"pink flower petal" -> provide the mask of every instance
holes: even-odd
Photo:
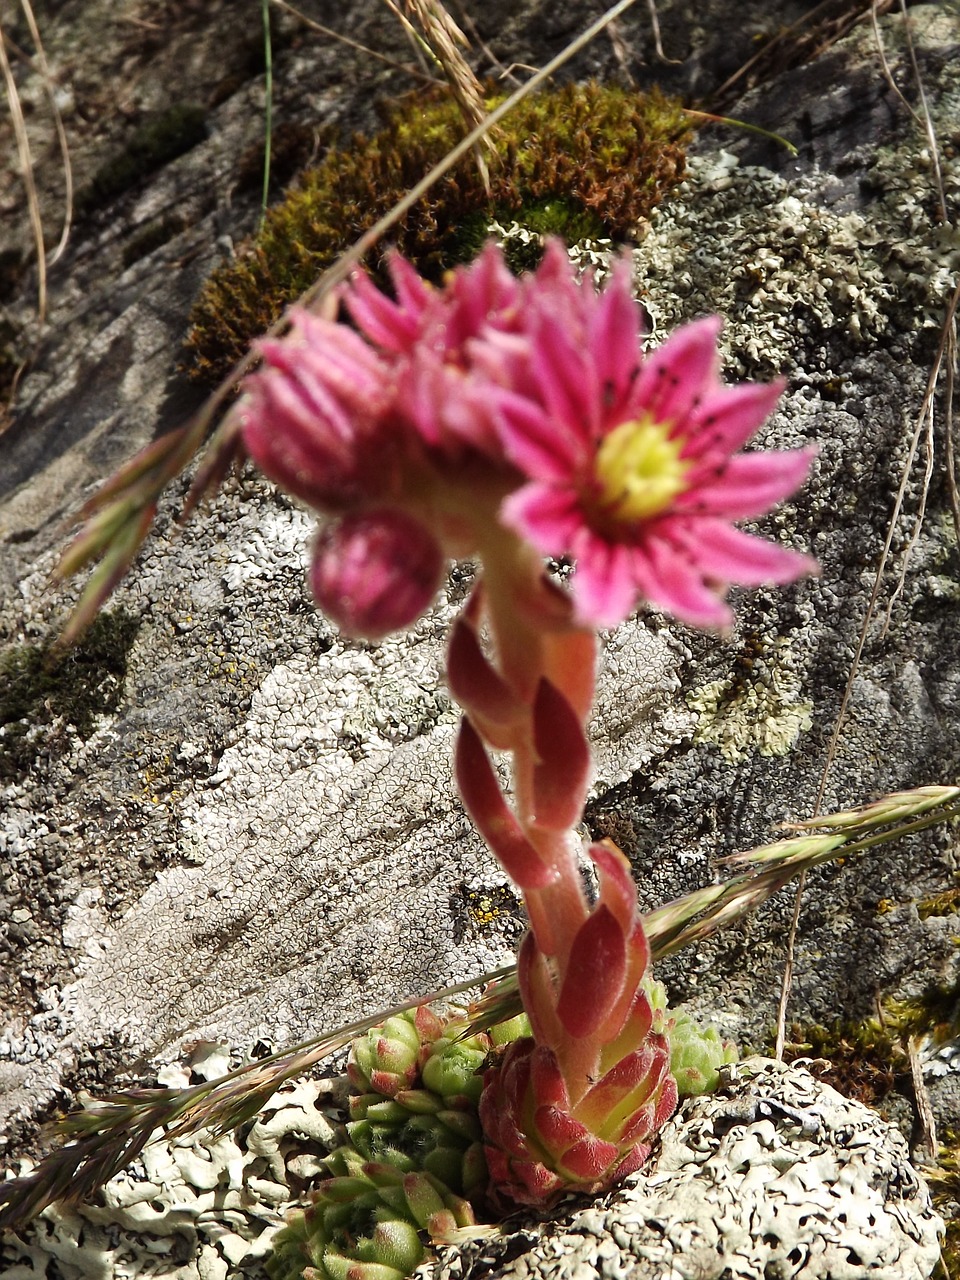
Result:
[[[650,602],[686,623],[707,628],[722,629],[730,625],[733,617],[732,612],[719,595],[708,587],[694,565],[662,539],[651,536],[637,552],[649,561],[651,589],[649,595]]]
[[[640,310],[632,295],[631,288],[632,273],[630,259],[624,256],[615,266],[612,278],[604,290],[588,325],[587,344],[595,356],[598,381],[611,413],[617,411],[631,388],[640,368],[641,358],[638,336],[643,328]]]
[[[586,442],[549,415],[533,400],[509,390],[493,388],[488,393],[492,409],[497,415],[502,446],[508,458],[523,472],[539,481],[559,480],[566,483],[579,467],[587,465]]]
[[[429,285],[422,278],[410,262],[399,253],[391,252],[388,259],[388,267],[395,293],[401,308],[410,314],[422,314],[434,295]]]
[[[734,386],[719,386],[707,392],[694,414],[695,425],[691,430],[681,456],[685,459],[694,459],[706,456],[728,455],[740,449],[755,433],[758,428],[773,412],[783,391],[784,383],[779,380],[768,384],[745,383]]]
[[[609,543],[588,529],[582,529],[572,548],[575,559],[575,570],[572,581],[572,588],[578,620],[585,624],[603,628],[611,628],[620,624],[637,606],[639,593],[633,565],[633,552],[629,546]]]
[[[411,312],[396,304],[378,289],[365,273],[359,272],[352,277],[349,288],[344,295],[344,301],[354,322],[370,340],[385,351],[397,354],[407,351],[418,337],[421,327],[420,314]]]
[[[500,514],[503,524],[525,537],[543,554],[558,556],[565,554],[582,528],[582,514],[579,509],[576,493],[565,487],[535,482],[524,486],[504,500]]]
[[[579,346],[569,328],[556,315],[544,314],[537,317],[531,363],[548,415],[576,432],[585,439],[594,439],[599,432],[600,396],[596,368],[581,344]]]
[[[716,471],[712,479],[699,482],[676,500],[675,509],[679,512],[724,516],[733,519],[751,519],[766,513],[778,502],[791,493],[805,480],[816,451],[815,446],[802,449],[786,451],[757,451],[732,457]]]
[[[646,358],[631,402],[637,415],[644,411],[658,422],[673,422],[682,432],[683,424],[715,375],[717,360],[716,343],[722,324],[719,317],[713,316],[696,321],[679,329],[658,349]]]
[[[752,587],[773,583],[792,581],[801,576],[817,572],[817,564],[812,558],[762,538],[745,533],[719,519],[707,518],[686,520],[678,517],[668,525],[668,538],[687,553],[705,575],[718,581]]]
[[[507,267],[501,250],[490,241],[472,263],[456,270],[449,291],[452,297],[457,329],[457,340],[461,342],[479,333],[486,324],[504,318],[504,313],[512,311],[518,304],[520,293],[519,284]]]

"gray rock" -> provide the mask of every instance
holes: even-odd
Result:
[[[455,715],[439,682],[445,626],[468,589],[469,571],[456,571],[439,606],[409,635],[372,647],[341,642],[307,602],[301,578],[311,519],[247,473],[182,531],[173,522],[184,488],[164,499],[155,535],[110,608],[135,620],[118,694],[82,729],[52,707],[31,731],[34,754],[0,791],[0,988],[7,1015],[0,1037],[0,1123],[14,1167],[31,1123],[71,1081],[99,1089],[119,1066],[174,1060],[195,1039],[278,1045],[495,965],[515,944],[522,923],[503,877],[459,813],[448,771]],[[737,598],[738,632],[726,641],[691,634],[654,615],[626,623],[607,642],[596,721],[597,788],[586,820],[595,833],[612,833],[634,861],[646,908],[710,880],[719,856],[768,840],[777,823],[811,811],[960,256],[953,223],[937,224],[927,141],[884,80],[868,26],[860,26],[819,61],[760,86],[737,112],[794,137],[797,107],[810,113],[797,159],[731,134],[701,134],[685,188],[661,210],[636,250],[638,281],[660,332],[709,309],[723,312],[729,376],[789,377],[789,389],[763,443],[819,442],[821,456],[805,493],[763,524],[766,533],[817,553],[824,571],[818,581]],[[54,281],[49,332],[21,391],[19,415],[2,439],[0,634],[8,645],[38,644],[55,633],[71,597],[46,590],[67,513],[138,446],[175,422],[192,402],[174,368],[191,298],[218,254],[255,225],[256,195],[233,189],[237,155],[259,136],[258,81],[208,108],[206,138],[81,226]],[[922,456],[909,473],[892,558],[826,781],[824,807],[846,806],[891,789],[958,776],[957,547],[944,484],[930,487],[922,532],[914,527],[924,496]],[[810,877],[801,918],[790,1016],[802,1021],[868,1017],[879,1001],[957,986],[956,916],[920,916],[917,903],[955,883],[956,834],[945,830]],[[673,998],[719,1019],[726,1033],[759,1045],[774,1016],[792,902],[787,894],[755,918],[663,966]],[[341,49],[300,40],[287,29],[277,71],[282,105],[306,115],[359,122],[383,77]],[[909,12],[927,99],[942,140],[955,128],[960,41],[954,5],[915,5]],[[175,29],[165,56],[194,66],[188,92],[212,83],[234,28],[225,5],[208,27]],[[677,5],[663,31],[668,51],[682,24],[695,48],[685,73],[696,79],[730,28],[729,13]],[[174,206],[186,222],[166,243],[125,266],[123,246]],[[895,77],[911,93],[901,18],[881,23]],[[532,6],[517,7],[497,52],[533,39]],[[355,4],[348,21],[354,34],[384,39],[378,9]],[[622,25],[622,50],[650,49],[638,6]],[[579,71],[616,69],[616,45],[599,42]],[[143,111],[158,109],[158,88],[144,69],[133,80]],[[549,54],[571,7],[557,12],[534,56]],[[946,196],[955,215],[957,159],[943,154]],[[940,1087],[940,1120],[957,1123],[956,1091]],[[94,136],[80,158],[91,176],[107,143]],[[738,5],[737,39],[768,6]]]

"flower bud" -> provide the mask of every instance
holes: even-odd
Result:
[[[315,546],[309,574],[310,585],[318,605],[346,634],[374,640],[411,625],[428,607],[439,588],[445,560],[439,543],[422,523],[397,510],[383,509],[349,516],[322,531]]]

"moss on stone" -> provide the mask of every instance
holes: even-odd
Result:
[[[13,645],[0,654],[0,779],[13,779],[23,775],[43,751],[56,751],[69,743],[68,726],[82,739],[94,732],[97,716],[116,710],[122,693],[127,657],[139,625],[137,617],[122,609],[98,615],[81,643],[64,653],[50,645]]]
[[[928,1038],[937,1045],[955,1037],[960,1029],[960,988],[931,986],[922,996],[906,1000],[886,999],[880,1006],[880,1016],[859,1021],[838,1020],[829,1026],[793,1024],[785,1050],[785,1058],[790,1062],[801,1056],[826,1059],[832,1065],[823,1077],[845,1095],[877,1108],[896,1087],[899,1078],[909,1074],[907,1043],[911,1037]]]
[[[917,903],[917,911],[921,920],[925,920],[931,917],[945,916],[955,914],[960,914],[960,883],[922,900]]]
[[[537,230],[554,231],[571,238],[583,230],[624,240],[684,176],[684,148],[691,131],[680,105],[655,91],[643,95],[593,83],[553,89],[526,99],[502,122],[494,136],[499,161],[491,164],[491,191],[488,197],[472,158],[465,159],[407,214],[394,233],[394,242],[428,278],[439,279],[448,267],[473,258],[490,222],[531,219]],[[347,146],[332,146],[321,164],[303,175],[298,188],[269,212],[259,235],[235,260],[214,271],[195,304],[187,346],[193,374],[209,379],[218,377],[243,355],[250,340],[273,324],[287,304],[301,294],[337,256],[393,206],[463,136],[459,110],[447,94],[431,93],[390,108],[383,128],[370,139],[357,134]],[[501,99],[491,96],[486,105],[492,109]]]

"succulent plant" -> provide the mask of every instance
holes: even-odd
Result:
[[[348,1071],[355,1086],[363,1090],[349,1098],[351,1119],[346,1128],[352,1144],[366,1159],[390,1164],[404,1172],[427,1171],[442,1181],[453,1193],[471,1198],[482,1195],[488,1179],[476,1109],[483,1086],[481,1071],[492,1045],[485,1034],[460,1038],[465,1024],[461,1017],[441,1018],[425,1007],[394,1017],[355,1044]]]
[[[676,1080],[679,1095],[683,1097],[712,1092],[718,1087],[720,1067],[737,1061],[739,1056],[736,1045],[723,1039],[714,1024],[703,1027],[687,1014],[673,1014],[668,1021],[668,1035],[671,1053],[671,1072]]]
[[[488,1180],[477,1107],[484,1080],[479,1073],[492,1046],[486,1034],[462,1035],[466,1020],[456,1015],[439,1015],[425,1005],[391,1017],[353,1042],[347,1073],[356,1091],[349,1099],[348,1144],[337,1148],[325,1161],[331,1175],[314,1190],[312,1204],[292,1212],[277,1238],[267,1269],[273,1280],[399,1280],[423,1261],[426,1247],[423,1234],[433,1241],[476,1221],[470,1198],[482,1199]]]
[[[273,1253],[265,1265],[272,1280],[399,1280],[403,1280],[426,1256],[425,1237],[439,1242],[457,1228],[476,1223],[470,1203],[452,1193],[439,1179],[426,1172],[403,1172],[392,1164],[365,1161],[361,1153],[343,1146],[326,1159],[333,1175],[318,1186],[311,1205],[293,1211],[275,1240]]]

